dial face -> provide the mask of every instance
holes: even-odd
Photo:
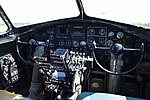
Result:
[[[107,46],[109,46],[109,47],[113,45],[113,41],[112,40],[108,40],[107,42]]]
[[[102,36],[105,36],[106,32],[106,30],[102,28],[102,29],[99,30],[99,34]]]
[[[105,38],[99,38],[98,41],[100,44],[105,44]]]
[[[89,29],[89,33],[90,35],[94,35],[95,33],[95,29]]]
[[[74,47],[78,47],[79,46],[79,42],[77,41],[73,41],[73,45]]]
[[[62,40],[61,39],[58,43],[59,46],[64,46],[65,44],[66,43]]]
[[[115,33],[111,31],[111,32],[108,33],[108,37],[112,37],[116,34]]]
[[[117,38],[120,39],[122,39],[124,35],[124,33],[122,32],[118,32],[117,34]]]
[[[88,40],[88,43],[93,43],[94,42],[94,38],[90,37]]]

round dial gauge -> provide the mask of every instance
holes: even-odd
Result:
[[[108,37],[112,37],[116,34],[115,33],[111,31],[111,32],[108,33]]]
[[[94,35],[95,33],[95,29],[89,29],[89,33],[90,35]]]
[[[99,34],[102,36],[105,36],[106,32],[106,30],[102,28],[102,29],[99,30]]]
[[[109,47],[113,45],[113,41],[112,40],[108,40],[107,42],[107,46],[109,46]]]
[[[79,46],[79,42],[77,41],[73,41],[73,45],[74,47],[78,47]]]
[[[120,39],[122,39],[124,35],[124,33],[122,32],[118,32],[117,34],[117,38]]]

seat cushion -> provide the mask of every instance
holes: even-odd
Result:
[[[18,94],[16,94],[9,92],[5,90],[0,90],[0,100],[30,100],[32,99],[22,97],[22,95]]]
[[[119,95],[104,93],[100,93],[88,92],[84,92],[80,94],[77,98],[77,100],[146,100],[144,99],[136,98],[123,96]]]

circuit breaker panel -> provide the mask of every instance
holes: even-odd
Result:
[[[0,57],[0,71],[1,71],[7,85],[10,85],[14,83],[19,80],[18,68],[16,63],[12,55],[11,54],[7,54],[5,55]]]

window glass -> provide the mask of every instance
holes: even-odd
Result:
[[[79,15],[79,11],[76,2],[76,0],[0,0],[1,4],[1,5],[8,16],[9,18],[12,22],[15,27],[19,27],[34,24],[49,21],[61,19],[65,18],[74,17],[78,16]]]
[[[6,24],[4,22],[0,16],[0,35],[4,34],[4,32],[6,32],[8,28]]]
[[[85,9],[86,14],[89,16],[105,19],[119,22],[124,23],[130,24],[146,28],[150,28],[150,15],[149,11],[150,7],[149,5],[150,1],[148,0],[81,0],[83,1],[83,5]]]

